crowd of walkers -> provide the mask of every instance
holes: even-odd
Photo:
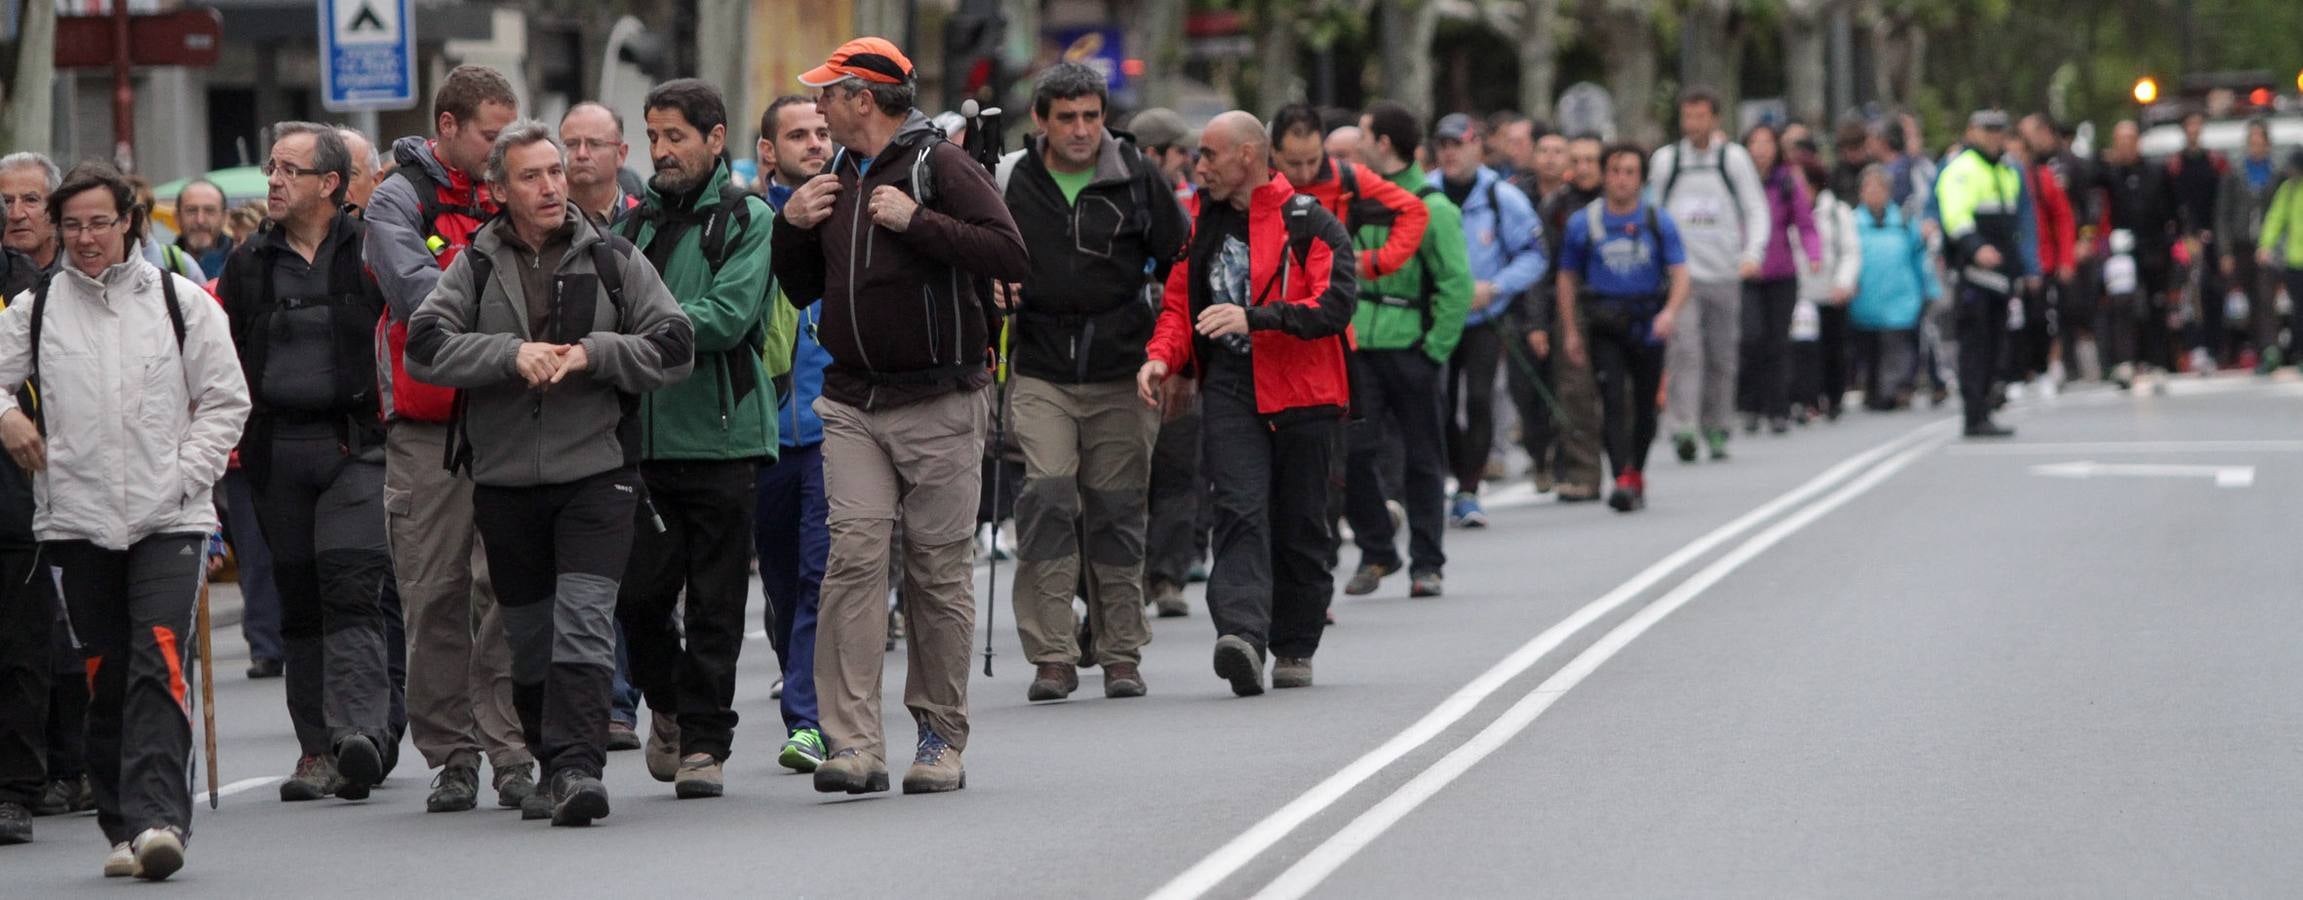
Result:
[[[1143,697],[1148,618],[1189,615],[1185,584],[1205,580],[1214,672],[1239,696],[1311,685],[1346,538],[1358,551],[1343,593],[1368,595],[1405,569],[1410,597],[1443,596],[1448,531],[1489,526],[1480,491],[1523,452],[1535,490],[1632,513],[1648,503],[1649,446],[1665,439],[1681,464],[1726,461],[1735,437],[1839,419],[1850,391],[1876,412],[1958,397],[1970,438],[2010,435],[1993,413],[2010,395],[2086,374],[2130,384],[2149,373],[2283,360],[2273,275],[2303,295],[2303,157],[2277,164],[2261,126],[2236,161],[2191,146],[2167,164],[2143,162],[2128,122],[2099,161],[2079,159],[2054,121],[1979,110],[1947,153],[1927,154],[1908,115],[1838,123],[1828,152],[1801,122],[1726,133],[1718,96],[1692,88],[1678,100],[1680,139],[1649,149],[1507,115],[1421,117],[1404,105],[1223,113],[1196,130],[1171,110],[1143,110],[1118,129],[1102,73],[1062,63],[1037,76],[1022,148],[916,109],[912,64],[885,39],[845,44],[760,114],[757,184],[737,183],[726,103],[709,83],[672,80],[645,97],[646,184],[619,178],[632,147],[616,110],[584,102],[553,125],[523,117],[509,80],[481,66],[449,71],[432,100],[433,133],[380,145],[341,127],[286,121],[270,128],[265,225],[231,235],[220,189],[194,182],[176,200],[183,238],[156,250],[136,184],[103,162],[60,168],[37,153],[0,157],[7,225],[0,319],[0,481],[0,844],[31,840],[31,815],[93,809],[109,843],[105,875],[164,878],[183,864],[191,823],[193,611],[226,534],[246,592],[252,677],[281,677],[298,748],[281,801],[361,800],[395,768],[405,738],[435,771],[427,811],[473,810],[484,764],[496,804],[565,826],[608,817],[607,753],[633,748],[679,798],[719,797],[737,729],[736,672],[755,564],[779,671],[777,759],[834,794],[891,788],[880,673],[901,627],[913,734],[905,793],[964,788],[969,686],[980,552],[1016,559],[1011,602],[1035,703],[1067,699],[1096,666],[1107,698]],[[2222,286],[2247,299],[2242,341],[2223,329]]]

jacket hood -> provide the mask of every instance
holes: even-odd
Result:
[[[1101,186],[1127,183],[1133,176],[1133,172],[1127,163],[1123,154],[1123,137],[1106,128],[1099,150],[1098,156],[1090,186]],[[1038,160],[1045,167],[1046,139],[1044,135],[1034,135],[1026,138],[1024,149],[1031,158]]]
[[[391,146],[396,163],[403,166],[415,165],[422,167],[435,183],[451,185],[453,178],[449,169],[437,156],[432,139],[421,136],[410,135],[399,139]]]
[[[153,278],[160,271],[144,258],[142,239],[126,244],[128,256],[126,260],[109,266],[96,276],[92,276],[65,261],[65,251],[59,249],[57,270],[87,286],[100,290],[116,286],[145,287],[154,283]]]
[[[504,234],[512,227],[508,215],[499,215],[486,223],[474,234],[470,249],[484,254],[494,259],[507,249]],[[597,227],[572,204],[563,206],[572,229],[567,257],[572,258],[589,251],[590,245],[603,239]]]

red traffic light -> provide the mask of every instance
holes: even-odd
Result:
[[[2259,87],[2252,90],[2248,95],[2248,100],[2251,105],[2257,107],[2266,107],[2272,104],[2273,92],[2268,87]]]

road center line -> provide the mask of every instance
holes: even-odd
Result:
[[[269,776],[244,779],[227,784],[217,790],[216,795],[220,798],[230,796],[250,790],[278,783],[284,779],[280,776]],[[195,799],[199,799],[199,792],[195,791]]]
[[[1958,456],[2083,455],[2092,454],[2169,454],[2194,453],[2303,452],[2303,440],[2201,440],[2197,441],[2127,441],[1999,444],[1959,444],[1946,449],[1947,454]]]
[[[1194,900],[1209,892],[1302,825],[1353,790],[1472,712],[1482,702],[1580,631],[1649,590],[1672,573],[1748,531],[1830,489],[1878,461],[1910,445],[1926,441],[1953,428],[1957,420],[1944,418],[1852,456],[1790,491],[1681,547],[1544,631],[1460,689],[1410,726],[1322,781],[1211,853],[1150,895],[1150,900]]]
[[[1787,537],[1865,493],[1934,449],[1926,444],[1910,448],[1864,474],[1822,500],[1800,510],[1759,533],[1615,627],[1524,696],[1495,721],[1340,830],[1255,895],[1256,900],[1291,900],[1305,896],[1345,863],[1422,804],[1531,725],[1551,705],[1657,623]]]

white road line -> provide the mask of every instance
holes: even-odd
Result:
[[[227,784],[217,790],[217,797],[227,797],[240,793],[278,783],[285,779],[281,776],[270,776],[245,779]],[[195,799],[199,799],[196,792]]]
[[[1348,824],[1254,896],[1259,900],[1291,900],[1302,897],[1408,814],[1531,725],[1550,706],[1651,627],[1730,574],[1796,532],[1865,493],[1934,449],[1924,445],[1906,450],[1823,499],[1788,516],[1731,551],[1613,629],[1524,696],[1493,723]]]
[[[1438,736],[1440,732],[1467,716],[1485,699],[1523,673],[1578,632],[1655,586],[1675,571],[1772,518],[1824,492],[1890,454],[1950,430],[1957,421],[1944,418],[1842,461],[1809,481],[1684,546],[1547,629],[1453,694],[1417,721],[1212,852],[1150,895],[1150,900],[1192,900],[1206,894],[1305,823],[1375,775]]]
[[[1947,454],[1961,456],[1992,456],[2193,453],[2303,452],[2303,440],[2202,440],[2198,441],[2129,441],[1995,444],[1959,444],[1947,448]]]

